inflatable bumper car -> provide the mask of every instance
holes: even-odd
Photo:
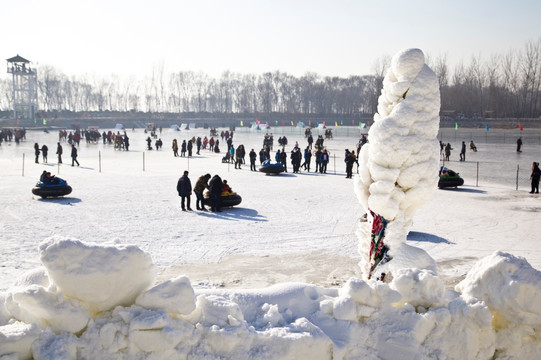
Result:
[[[460,186],[464,184],[464,180],[459,176],[459,173],[457,173],[445,167],[441,167],[439,174],[438,188],[443,188],[456,187]]]
[[[225,192],[225,191],[221,193],[220,202],[220,206],[223,207],[232,207],[240,204],[242,200],[241,196],[239,195],[235,192]],[[209,206],[211,206],[210,197],[210,195],[208,191],[205,194],[204,201],[204,205]]]
[[[71,186],[68,185],[66,181],[60,178],[55,178],[53,182],[48,183],[40,181],[36,185],[32,190],[32,193],[43,198],[52,197],[58,197],[70,194],[72,190]]]
[[[284,166],[280,163],[276,163],[272,164],[269,160],[267,160],[260,166],[259,171],[264,173],[267,174],[278,174],[284,171]]]

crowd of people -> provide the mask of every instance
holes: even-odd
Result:
[[[14,140],[16,142],[14,143],[18,143],[22,140],[26,140],[26,130],[25,128],[19,129],[13,129],[7,128],[5,129],[0,129],[0,145],[4,142],[10,142]]]

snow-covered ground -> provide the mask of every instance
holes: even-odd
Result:
[[[407,274],[391,288],[371,282],[367,288],[352,278],[360,278],[357,234],[359,219],[364,211],[353,193],[353,181],[345,178],[344,149],[353,149],[359,137],[337,137],[324,143],[332,154],[328,174],[305,173],[269,176],[220,162],[223,155],[204,150],[190,158],[172,157],[171,140],[209,135],[206,129],[196,129],[179,132],[166,129],[159,135],[164,142],[164,150],[145,151],[147,134],[141,129],[127,130],[131,143],[130,152],[114,150],[112,145],[80,143],[79,166],[71,167],[68,145],[64,144],[64,165],[57,166],[55,153],[57,134],[29,130],[25,143],[3,143],[0,148],[1,216],[0,289],[7,291],[2,297],[31,313],[36,310],[19,294],[12,284],[27,271],[42,266],[38,245],[52,236],[104,245],[134,244],[148,254],[157,268],[155,284],[186,274],[197,297],[196,312],[189,315],[134,306],[93,318],[78,341],[59,324],[50,334],[16,321],[0,327],[0,341],[6,348],[0,355],[22,348],[21,342],[39,339],[34,345],[33,357],[39,358],[111,358],[166,358],[170,356],[193,358],[300,358],[309,354],[316,358],[355,358],[418,359],[445,356],[452,358],[487,358],[493,354],[495,341],[510,338],[517,344],[506,344],[500,355],[540,356],[539,339],[531,329],[540,326],[537,318],[506,327],[496,338],[487,308],[464,295],[464,299],[449,291],[437,299],[423,300],[404,291],[414,279],[421,294],[444,286],[425,274]],[[439,274],[449,290],[465,276],[478,260],[499,250],[525,257],[534,268],[541,268],[539,241],[541,197],[529,194],[528,182],[523,180],[519,189],[496,182],[482,182],[478,188],[468,169],[477,161],[488,164],[495,156],[500,163],[516,168],[517,155],[513,145],[486,145],[476,153],[468,151],[466,164],[455,160],[446,165],[464,174],[466,185],[455,190],[437,190],[429,202],[417,213],[407,243],[425,250],[437,261]],[[241,205],[219,213],[181,212],[175,182],[186,168],[193,183],[204,173],[219,174],[244,198]],[[485,267],[497,268],[488,275],[510,266],[529,284],[508,293],[505,298],[533,296],[531,306],[539,303],[539,274],[519,260],[502,254],[485,260]],[[67,180],[74,192],[64,198],[41,200],[30,191],[44,169]],[[233,145],[244,144],[247,150],[262,148],[262,131],[236,131]],[[49,164],[34,164],[33,143],[50,147]],[[525,146],[520,160],[526,165],[541,158],[539,146]],[[454,348],[459,333],[472,337],[474,345]],[[399,291],[414,306],[392,307],[399,297],[392,291]],[[288,153],[296,141],[304,148],[304,136],[288,135]],[[18,284],[43,283],[43,279],[36,275],[20,280]],[[173,282],[173,289],[191,289],[181,277]],[[475,285],[463,285],[462,293],[474,293]],[[491,288],[476,297],[490,297]],[[3,310],[3,324],[10,318]],[[152,341],[141,334],[154,334]],[[366,339],[355,345],[354,338]],[[19,321],[32,317],[20,315]]]

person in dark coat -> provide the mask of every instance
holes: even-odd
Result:
[[[464,141],[462,141],[460,156],[460,161],[465,161],[466,147],[466,145]]]
[[[189,157],[191,157],[192,156],[193,144],[192,140],[190,139],[187,144],[188,156]]]
[[[255,149],[251,149],[250,154],[249,152],[250,164],[250,170],[252,171],[256,171],[256,163],[257,155],[254,150]]]
[[[80,165],[77,159],[78,154],[77,149],[75,146],[75,144],[72,144],[71,156],[72,160],[72,167],[74,166],[74,162],[75,164],[76,162],[78,167]]]
[[[43,146],[42,144],[41,150],[44,164],[45,163],[47,163],[48,149],[48,148],[45,144]]]
[[[517,150],[515,151],[519,152],[523,152],[521,150],[522,143],[523,145],[522,140],[520,136],[517,140]]]
[[[346,178],[352,178],[352,173],[353,165],[356,161],[356,157],[354,151],[348,151],[347,149],[348,153],[345,160],[346,164]]]
[[[453,150],[450,144],[451,143],[447,143],[445,147],[445,158],[444,156],[445,161],[449,161],[451,153],[451,150]]]
[[[300,172],[300,168],[302,157],[300,150],[298,147],[295,147],[291,153],[291,162],[293,167],[293,171],[294,173],[298,173]]]
[[[147,137],[146,141],[147,143],[147,148],[148,150],[152,150],[152,144],[151,146],[152,140],[150,137],[151,136]]]
[[[200,150],[202,145],[202,141],[201,137],[197,137],[196,142],[197,151],[196,154],[198,155],[200,154]]]
[[[35,163],[39,163],[40,148],[38,143],[36,143],[34,144],[35,154]]]
[[[220,197],[223,190],[223,184],[222,180],[219,175],[214,175],[210,181],[209,184],[210,201],[211,207],[211,211],[221,212],[220,208],[221,206],[221,201]]]
[[[189,171],[184,171],[183,175],[178,181],[177,185],[177,189],[178,193],[181,198],[181,206],[183,212],[187,210],[192,211],[190,206],[190,202],[192,191],[191,181],[188,177]],[[186,202],[187,208],[184,206]]]
[[[128,151],[129,151],[129,145],[130,145],[128,136],[125,134],[123,138],[125,150]]]
[[[196,196],[196,209],[199,210],[203,211],[207,211],[207,210],[204,206],[204,198],[203,193],[205,189],[209,189],[208,181],[210,180],[211,176],[210,174],[206,174],[199,177],[194,187],[194,192]]]
[[[182,144],[181,145],[181,155],[179,156],[184,157],[186,156],[186,149],[187,147],[186,140],[183,140]]]
[[[266,159],[266,154],[264,149],[262,148],[259,153],[259,158],[260,164],[261,166]]]
[[[541,170],[539,167],[539,163],[537,162],[533,162],[532,166],[531,183],[531,194],[534,193],[539,193],[539,184],[541,177]]]
[[[235,169],[241,169],[241,168],[243,153],[242,145],[239,145],[236,150],[235,153],[235,160],[234,165],[235,163]]]
[[[329,155],[326,149],[324,149],[321,155],[320,160],[320,173],[326,173],[327,167],[327,165],[329,161]]]
[[[57,149],[56,153],[58,156],[58,163],[62,163],[62,157],[63,149],[59,141],[57,144]]]
[[[320,148],[317,148],[317,150],[315,153],[315,159],[316,167],[315,171],[316,173],[320,171],[321,171],[321,158],[322,152]]]
[[[283,151],[280,154],[280,162],[283,166],[284,168],[284,172],[287,172],[287,154],[285,150],[281,150]]]
[[[311,133],[310,134],[308,137],[308,146],[311,150],[312,149],[313,139],[313,137]]]

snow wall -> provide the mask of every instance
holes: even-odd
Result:
[[[479,261],[454,291],[445,289],[442,280],[429,270],[410,268],[396,271],[390,283],[352,278],[342,288],[336,289],[298,283],[283,283],[264,289],[242,290],[194,290],[185,275],[154,285],[150,256],[134,246],[102,246],[65,238],[53,238],[45,241],[39,248],[44,267],[23,275],[6,293],[0,294],[0,359],[305,359],[532,359],[541,357],[541,343],[538,330],[541,326],[541,273],[531,267],[525,259],[499,252]]]

